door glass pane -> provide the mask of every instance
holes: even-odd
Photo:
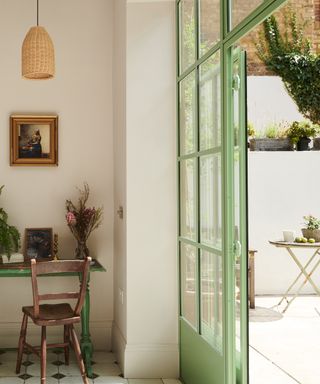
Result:
[[[231,0],[233,2],[232,3],[231,25],[233,29],[236,26],[243,20],[261,4],[265,1],[263,0]]]
[[[201,255],[201,328],[203,337],[216,349],[222,354],[222,308],[223,304],[222,300],[223,288],[223,284],[222,263],[221,256],[218,256],[210,252],[202,251]]]
[[[204,55],[213,45],[219,41],[220,31],[220,0],[199,0],[199,11],[200,33],[200,56]]]
[[[200,160],[200,215],[201,237],[201,243],[221,249],[222,245],[222,240],[221,236],[222,230],[221,205],[221,155],[219,154],[203,156]]]
[[[200,123],[200,150],[204,150],[219,146],[221,145],[221,114],[220,112],[221,104],[220,71],[220,53],[218,52],[200,66]]]
[[[195,10],[194,6],[195,2],[194,0],[181,0],[179,9],[180,11],[180,73],[182,73],[196,61],[196,48],[195,43],[196,39],[195,32]]]
[[[181,173],[180,177],[181,203],[180,207],[181,213],[181,236],[192,240],[196,241],[197,234],[196,232],[197,228],[196,223],[196,192],[197,188],[196,171],[196,159],[189,159],[181,161],[180,172]]]
[[[180,155],[188,154],[195,151],[196,125],[196,93],[195,76],[195,72],[193,72],[180,82]]]
[[[193,327],[197,328],[197,261],[197,251],[196,247],[182,243],[181,244],[181,285],[182,311],[182,315]]]

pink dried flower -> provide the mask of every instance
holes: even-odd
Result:
[[[68,225],[75,225],[77,221],[75,216],[74,213],[70,212],[69,212],[66,214],[66,218]]]

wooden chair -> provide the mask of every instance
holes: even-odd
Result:
[[[35,259],[31,260],[32,283],[33,299],[33,306],[22,307],[23,317],[19,342],[16,370],[16,374],[20,373],[23,352],[30,351],[40,357],[41,361],[41,384],[46,384],[46,358],[47,348],[64,348],[66,366],[69,364],[69,347],[72,343],[76,357],[84,384],[88,384],[83,360],[77,336],[73,325],[81,321],[80,315],[84,302],[91,258],[85,260],[67,260],[43,262],[37,263]],[[76,292],[60,293],[39,294],[38,287],[37,276],[41,274],[51,274],[66,273],[69,272],[77,272],[82,275],[81,278],[80,290]],[[35,325],[41,326],[41,347],[34,347],[26,342],[27,325],[29,316]],[[47,344],[46,337],[46,326],[61,326],[64,326],[64,343]],[[50,304],[43,304],[39,305],[39,302],[45,300],[64,300],[66,299],[78,299],[74,309],[68,303]]]

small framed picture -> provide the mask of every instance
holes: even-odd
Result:
[[[36,116],[12,115],[10,118],[10,166],[58,166],[58,116]]]
[[[24,260],[27,261],[33,258],[44,261],[53,259],[53,232],[52,228],[26,228],[25,231],[24,256]]]

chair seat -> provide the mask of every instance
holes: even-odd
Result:
[[[75,316],[73,310],[69,304],[65,303],[58,304],[43,304],[39,306],[39,317],[35,319],[34,312],[34,306],[27,306],[22,308],[23,313],[30,317],[36,325],[42,326],[59,325],[63,325],[80,322],[80,316]]]

